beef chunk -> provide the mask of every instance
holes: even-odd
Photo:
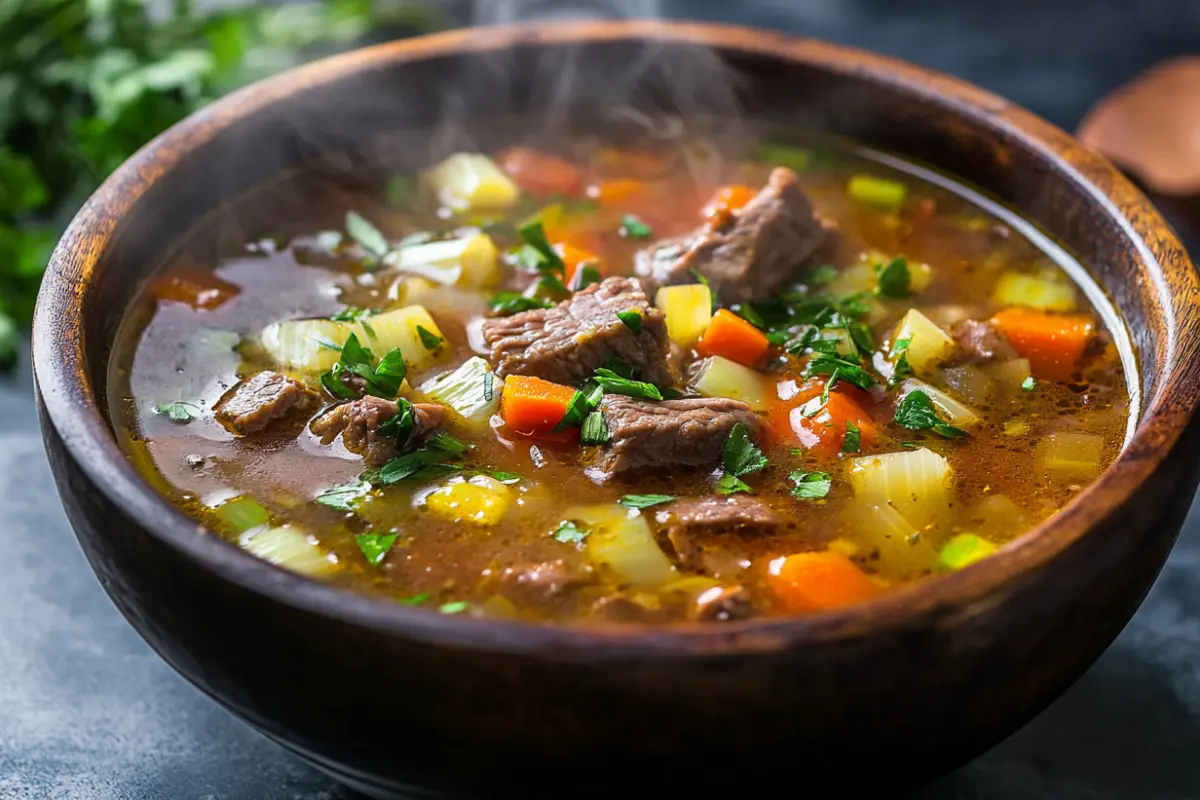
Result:
[[[578,588],[588,581],[588,576],[582,571],[569,569],[562,559],[553,561],[524,564],[503,569],[497,576],[500,592],[516,602],[535,604],[559,598]]]
[[[734,426],[741,421],[753,433],[758,427],[758,418],[744,402],[723,398],[687,398],[657,402],[643,401],[620,395],[605,395],[601,407],[610,435],[610,441],[598,451],[593,466],[611,474],[646,467],[715,467],[719,462],[725,441]]]
[[[637,279],[612,277],[576,293],[569,299],[552,308],[530,310],[507,317],[484,320],[483,335],[490,349],[490,360],[498,376],[529,375],[560,383],[569,383],[590,377],[611,356],[616,356],[638,369],[641,379],[662,386],[672,385],[677,378],[669,363],[669,341],[663,313],[651,306]],[[641,331],[636,333],[617,317],[617,312],[640,310],[642,317]]]
[[[980,320],[966,319],[954,326],[951,332],[961,351],[959,361],[970,363],[982,363],[997,359],[1004,360],[1016,358],[1016,353],[1009,344],[1003,333],[992,320]]]
[[[726,302],[746,302],[771,297],[821,245],[826,236],[824,224],[815,214],[812,205],[800,187],[795,173],[788,168],[775,168],[766,186],[740,211],[711,221],[690,235],[661,241],[637,254],[635,273],[644,280],[647,292],[653,293],[660,286],[694,281],[693,269],[706,277],[713,291]]]
[[[657,518],[666,525],[667,536],[684,568],[710,572],[727,572],[729,563],[735,562],[737,558],[721,558],[731,545],[737,545],[727,534],[746,536],[764,536],[776,532],[783,524],[782,516],[764,502],[747,495],[738,494],[727,497],[712,497],[680,500],[658,513]]]
[[[366,396],[360,399],[337,405],[313,421],[310,426],[311,431],[320,437],[323,444],[330,444],[340,432],[345,447],[351,452],[360,455],[369,466],[380,466],[402,452],[394,438],[386,433],[380,434],[378,428],[397,414],[398,402],[371,396]],[[414,404],[414,429],[404,446],[412,446],[434,430],[441,422],[443,407],[436,404]]]
[[[607,622],[628,623],[648,623],[664,619],[664,611],[658,598],[651,594],[627,591],[602,597],[595,601],[588,610],[588,616],[593,619]]]
[[[701,621],[731,621],[749,618],[753,613],[754,607],[748,591],[742,586],[732,586],[728,587],[715,587],[696,596],[689,613],[690,618]]]
[[[301,383],[282,374],[264,370],[248,380],[243,380],[221,398],[215,406],[216,418],[230,431],[241,436],[262,431],[275,422],[291,415],[293,411],[311,410],[316,405],[317,395]]]

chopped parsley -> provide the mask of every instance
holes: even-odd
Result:
[[[877,283],[875,294],[886,297],[897,299],[901,299],[909,296],[911,277],[906,258],[901,256],[894,259],[885,265],[876,265]]]
[[[578,527],[573,522],[564,520],[560,523],[556,529],[552,532],[552,536],[558,541],[564,543],[577,544],[581,542],[588,536],[589,532]]]
[[[606,358],[603,367],[615,373],[620,377],[628,379],[634,379],[636,375],[636,370],[632,365],[615,355],[609,354]]]
[[[368,481],[357,479],[348,483],[334,486],[324,490],[315,497],[316,502],[338,510],[350,512],[354,511],[362,500],[372,488],[372,484]]]
[[[555,432],[581,426],[587,416],[593,409],[592,394],[587,394],[577,389],[568,403],[567,409],[563,416],[553,429]],[[597,404],[599,400],[598,394],[596,400]]]
[[[602,276],[597,266],[594,263],[586,262],[579,265],[576,269],[569,286],[571,291],[579,291],[591,285],[601,282]]]
[[[358,535],[355,538],[359,548],[368,562],[373,566],[378,566],[383,560],[396,541],[398,533],[383,534],[370,532]]]
[[[838,357],[822,354],[816,354],[809,362],[804,371],[805,377],[820,376],[829,376],[830,378],[826,385],[828,389],[838,380],[844,380],[864,390],[869,390],[875,382],[875,378],[856,364]]]
[[[638,217],[632,214],[626,214],[621,217],[620,235],[624,237],[640,240],[645,240],[650,239],[653,235],[652,229]]]
[[[320,376],[321,385],[333,396],[344,399],[355,399],[359,393],[343,379],[347,375],[355,375],[362,379],[365,392],[385,399],[395,398],[406,375],[406,366],[399,348],[394,348],[384,355],[378,364],[374,364],[374,354],[359,342],[356,334],[352,333],[340,349],[341,357],[331,369]]]
[[[590,412],[584,420],[581,430],[580,440],[582,445],[599,445],[607,443],[610,439],[610,434],[602,411],[596,410]]]
[[[505,291],[497,294],[488,302],[492,311],[499,315],[507,315],[529,310],[549,308],[553,307],[554,303],[512,291]]]
[[[441,614],[451,615],[458,614],[470,609],[470,603],[463,601],[456,601],[442,604],[438,609]]]
[[[502,471],[486,471],[481,473],[488,476],[501,483],[507,485],[512,485],[520,482],[522,478],[521,474]]]
[[[405,605],[415,606],[423,604],[430,596],[430,592],[425,592],[406,598],[400,599],[398,602]]]
[[[391,247],[383,233],[375,226],[355,211],[348,211],[345,220],[346,233],[365,250],[371,258],[373,263],[378,263],[391,251]]]
[[[837,269],[831,265],[822,265],[815,268],[809,275],[807,279],[809,284],[816,286],[830,284],[838,277],[839,273]]]
[[[664,399],[661,390],[655,385],[645,382],[628,379],[607,368],[600,368],[595,371],[594,379],[606,393],[619,394],[639,399],[660,401]]]
[[[893,386],[908,377],[914,376],[914,371],[907,358],[907,352],[911,343],[911,337],[906,337],[897,340],[893,345],[891,351],[891,356],[894,361],[894,368],[892,377],[890,382]]]
[[[623,311],[617,312],[616,315],[634,334],[641,333],[643,322],[643,318],[641,312],[635,308]]]
[[[790,492],[794,498],[804,500],[822,499],[827,496],[831,488],[831,478],[829,474],[824,472],[804,472],[800,470],[795,470],[789,474],[788,478],[794,485]]]
[[[565,265],[561,257],[548,241],[542,222],[536,219],[518,228],[518,235],[526,244],[517,256],[522,264],[535,269],[545,277],[552,277],[560,282],[565,273]]]
[[[462,464],[449,463],[464,453],[470,447],[444,432],[439,432],[427,440],[424,446],[412,452],[390,460],[386,463],[374,474],[373,479],[385,484],[392,484],[406,480],[425,480],[440,476],[463,471]]]
[[[331,321],[364,323],[365,328],[365,321],[371,317],[379,313],[377,310],[360,308],[352,305],[345,308],[336,314],[330,317]],[[326,346],[323,342],[321,346]],[[334,348],[337,349],[335,344]]]
[[[846,420],[846,431],[842,448],[842,452],[849,453],[855,453],[859,452],[861,445],[861,431],[851,420]]]
[[[165,403],[154,406],[154,410],[156,414],[167,416],[172,422],[181,423],[186,423],[199,416],[201,412],[200,407],[195,404],[181,401]]]
[[[416,412],[411,402],[404,398],[396,398],[397,413],[383,422],[377,429],[378,434],[391,437],[399,448],[405,447],[416,426]]]
[[[640,510],[667,503],[673,502],[678,499],[676,496],[657,494],[649,494],[645,495],[625,495],[618,500],[618,504],[626,508],[636,510]]]
[[[417,325],[416,330],[421,341],[427,350],[432,351],[436,350],[441,346],[444,341],[444,337],[438,335],[433,333],[422,326]]]
[[[1023,391],[1030,392],[1035,390],[1036,386],[1036,380],[1031,376],[1027,376],[1020,385],[1020,387]]]
[[[934,404],[927,394],[920,390],[914,390],[905,395],[898,405],[894,417],[894,423],[912,430],[930,430],[946,438],[961,438],[967,436],[966,432],[959,428],[947,424],[938,417]]]
[[[727,438],[722,451],[722,459],[723,473],[717,483],[717,491],[722,494],[730,494],[738,492],[751,492],[750,487],[740,479],[744,476],[761,470],[767,466],[768,460],[759,448],[749,439],[747,426],[740,422],[734,425]]]

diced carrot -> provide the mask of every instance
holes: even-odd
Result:
[[[1069,380],[1095,329],[1094,321],[1086,315],[1058,314],[1022,307],[1009,307],[1000,311],[992,318],[1018,355],[1029,360],[1034,377],[1052,380]]]
[[[840,382],[837,388],[830,392],[828,402],[813,416],[805,416],[807,400],[798,405],[782,404],[773,407],[768,411],[767,428],[779,441],[798,444],[815,455],[824,458],[833,458],[844,448],[849,423],[853,423],[858,430],[860,439],[859,450],[866,450],[877,444],[880,438],[878,426],[854,399],[842,393]]]
[[[197,310],[211,310],[221,305],[239,293],[239,287],[222,279],[211,271],[193,267],[173,267],[155,278],[150,285],[148,294],[159,301],[183,303]]]
[[[670,168],[669,156],[662,152],[654,150],[631,148],[604,148],[597,152],[595,164],[605,175],[623,175],[641,178],[657,178],[663,176]]]
[[[559,196],[564,197],[578,197],[583,193],[585,182],[584,174],[578,167],[559,156],[530,148],[517,146],[510,148],[500,153],[497,160],[499,165],[522,190],[539,197]]]
[[[731,185],[719,189],[711,198],[702,210],[702,217],[709,219],[738,211],[746,205],[757,195],[757,191],[750,187],[742,185]]]
[[[718,355],[746,366],[754,366],[767,352],[771,344],[766,335],[752,324],[727,309],[719,309],[712,318],[698,342],[697,349],[702,356]]]
[[[602,206],[619,208],[627,205],[631,202],[645,197],[648,192],[648,185],[642,181],[633,179],[617,179],[602,181],[589,187],[588,195],[599,202]]]
[[[577,270],[584,264],[589,264],[597,269],[601,276],[606,275],[602,259],[594,253],[580,248],[566,242],[556,242],[553,246],[555,250],[562,259],[565,266],[565,282],[567,286],[571,286]]]
[[[820,552],[799,553],[774,559],[768,564],[767,585],[790,612],[813,612],[833,610],[874,598],[884,590],[874,582],[852,561],[844,554],[830,550]]]
[[[779,397],[784,398],[792,405],[801,404],[824,393],[828,378],[821,376],[813,376],[790,391],[784,392],[782,383],[777,391]],[[871,394],[845,381],[839,380],[834,390],[854,400],[859,406],[864,407],[870,405],[872,401]]]
[[[514,433],[525,435],[536,435],[550,432],[562,419],[569,407],[576,390],[572,388],[530,376],[511,375],[506,378],[501,400],[501,414],[506,426]]]

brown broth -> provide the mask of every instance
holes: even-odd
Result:
[[[110,402],[121,444],[139,470],[186,513],[236,543],[240,537],[211,511],[225,499],[247,495],[269,509],[272,525],[289,524],[305,532],[337,565],[323,580],[341,587],[451,611],[552,621],[590,620],[595,601],[623,597],[640,605],[633,618],[652,623],[685,619],[702,581],[672,589],[634,591],[604,570],[590,569],[587,545],[559,541],[552,535],[569,507],[611,503],[625,494],[711,495],[714,479],[710,472],[667,470],[596,484],[578,466],[578,445],[500,436],[494,428],[472,433],[450,425],[451,434],[475,447],[467,459],[472,468],[520,473],[507,514],[494,526],[477,526],[438,517],[419,502],[430,486],[398,484],[376,491],[352,515],[313,502],[323,490],[355,480],[363,463],[339,443],[324,447],[300,420],[252,437],[235,437],[213,418],[212,406],[239,379],[271,366],[254,347],[237,346],[274,321],[334,315],[346,305],[388,309],[394,274],[368,272],[352,258],[322,255],[315,236],[354,207],[394,238],[451,224],[427,199],[398,210],[351,186],[322,192],[299,222],[290,216],[284,228],[308,231],[283,242],[264,241],[216,254],[218,219],[201,226],[164,268],[165,275],[202,266],[238,290],[228,301],[207,310],[143,295],[131,311],[113,360]],[[1096,472],[1111,462],[1124,442],[1132,411],[1120,349],[1127,337],[1082,268],[1022,220],[947,179],[885,157],[839,144],[829,158],[800,177],[819,214],[838,223],[842,238],[831,262],[842,271],[833,288],[844,288],[868,249],[932,267],[930,285],[905,300],[875,299],[868,320],[877,346],[886,351],[897,323],[909,308],[920,308],[936,321],[962,316],[985,319],[998,309],[991,296],[1000,273],[1061,276],[1065,268],[1075,285],[1076,312],[1094,317],[1098,333],[1070,381],[1039,380],[1033,391],[992,389],[987,401],[972,404],[982,420],[962,439],[948,439],[891,425],[895,390],[865,406],[882,436],[867,453],[904,452],[903,443],[914,442],[948,459],[955,473],[950,503],[936,522],[918,531],[923,542],[935,550],[965,531],[1001,545],[1057,512],[1091,479],[1047,470],[1039,459],[1049,435],[1062,432],[1093,434],[1103,442]],[[766,434],[757,438],[770,465],[745,480],[789,521],[777,536],[726,536],[709,549],[704,574],[715,583],[746,586],[759,616],[790,613],[764,581],[768,563],[782,555],[832,547],[847,554],[881,586],[896,586],[938,572],[938,563],[903,564],[878,549],[847,477],[849,453],[822,460]],[[713,187],[699,187],[671,150],[655,151],[657,162],[617,165],[598,142],[581,142],[562,151],[588,167],[589,177],[648,177],[659,199],[640,210],[656,239],[688,232],[698,224],[698,210]],[[489,290],[469,300],[477,309],[464,315],[447,308],[429,309],[448,341],[434,369],[408,375],[411,386],[486,352],[473,334]],[[621,237],[619,213],[593,208],[580,211],[580,240],[604,258],[610,274],[629,274],[635,252],[649,243]],[[860,172],[887,178],[907,186],[907,198],[899,212],[875,210],[849,198],[846,179]],[[555,594],[504,583],[504,570],[559,560],[563,571],[583,576],[583,587]],[[823,500],[798,500],[789,493],[792,470],[829,472],[833,488]],[[720,170],[721,181],[762,186],[772,165],[731,159]],[[294,192],[289,181],[223,211],[219,220],[264,213],[261,205]],[[371,566],[355,538],[367,531],[399,534],[382,564]],[[781,357],[770,363],[772,383],[803,382],[803,359]],[[154,410],[175,400],[195,404],[200,415],[183,425]],[[667,505],[642,512],[655,530]],[[948,378],[940,371],[924,380],[946,390]],[[519,221],[539,205],[533,202],[506,218]]]

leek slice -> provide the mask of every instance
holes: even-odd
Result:
[[[858,539],[866,544],[867,548],[879,551],[879,563],[887,565],[890,571],[903,578],[914,578],[931,571],[937,564],[937,553],[917,526],[896,508],[885,504],[868,504],[857,509]]]
[[[242,535],[239,545],[246,551],[272,564],[309,577],[322,577],[330,575],[340,568],[335,557],[326,553],[302,531],[289,525],[277,527],[262,527],[249,530]]]
[[[907,339],[909,343],[905,355],[910,366],[917,374],[930,374],[934,368],[952,352],[956,344],[949,335],[916,309],[910,309],[901,322],[892,341],[897,342]]]
[[[486,155],[475,153],[457,153],[447,158],[424,173],[423,177],[425,182],[443,205],[457,212],[504,210],[514,205],[520,197],[520,190],[512,180]]]
[[[962,428],[977,424],[980,420],[979,415],[969,406],[959,401],[950,395],[917,379],[908,379],[901,385],[901,398],[914,391],[920,391],[925,393],[947,422],[951,425]]]
[[[858,498],[869,505],[891,506],[907,520],[921,529],[947,519],[951,508],[951,485],[953,473],[948,461],[940,455],[924,447],[913,450],[854,458],[850,462],[850,480]]]
[[[329,370],[340,358],[340,348],[353,328],[348,324],[325,319],[284,320],[267,326],[258,337],[263,347],[273,361],[283,369],[315,374]]]
[[[954,537],[945,544],[939,554],[939,560],[945,568],[953,570],[961,569],[987,557],[998,549],[996,545],[974,534],[964,533]]]
[[[220,504],[213,509],[214,515],[236,533],[242,533],[251,529],[269,524],[270,515],[266,508],[253,498],[246,496],[238,496],[225,501]]]
[[[419,305],[412,305],[374,316],[362,322],[352,323],[351,330],[356,333],[360,342],[371,350],[377,358],[397,347],[409,368],[418,371],[428,368],[438,360],[445,348],[428,349],[417,328],[422,328],[435,337],[444,339],[442,332],[426,309]]]
[[[493,373],[487,361],[481,357],[476,356],[465,362],[455,370],[424,382],[416,390],[433,401],[449,407],[462,418],[463,422],[470,427],[481,430],[488,426],[490,418],[498,411],[504,382]]]
[[[499,252],[492,240],[487,234],[477,233],[463,238],[432,242],[393,249],[382,259],[385,266],[404,272],[414,274],[443,285],[457,285],[478,289],[493,286],[499,280]]]

